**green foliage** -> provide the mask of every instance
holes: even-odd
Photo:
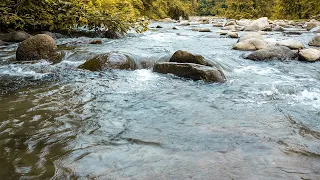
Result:
[[[115,31],[126,31],[131,28],[135,29],[139,32],[145,30],[146,25],[144,21],[141,20],[139,10],[143,8],[142,2],[135,0],[128,1],[102,0],[86,0],[88,1],[80,0],[5,0],[0,3],[0,23],[0,30],[16,29],[31,30],[57,30],[68,31],[80,26],[87,26],[91,29],[97,29],[103,27]]]
[[[10,29],[20,29],[30,31],[39,30],[64,31],[68,31],[72,30],[76,27],[86,26],[90,29],[98,29],[103,28],[114,31],[124,32],[132,28],[139,32],[145,31],[147,23],[143,20],[145,15],[154,18],[160,18],[171,17],[177,19],[181,16],[187,18],[189,15],[191,7],[189,1],[177,0],[166,1],[164,0],[1,0],[0,5],[0,30],[3,31]]]
[[[196,10],[198,15],[216,15],[225,16],[230,18],[234,18],[238,19],[243,18],[255,18],[264,17],[275,18],[298,19],[307,19],[313,16],[320,14],[320,0],[198,0],[198,6]]]
[[[190,1],[172,0],[142,0],[144,8],[143,13],[145,15],[153,19],[164,18],[170,17],[171,18],[176,19],[178,20],[180,16],[186,19],[188,19],[188,18],[192,11],[192,6]]]

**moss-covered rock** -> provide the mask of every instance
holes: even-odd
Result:
[[[206,61],[204,57],[200,55],[194,55],[186,51],[185,51],[180,50],[176,51],[170,59],[169,62],[186,63],[193,63],[208,66],[210,66],[210,64]]]
[[[58,53],[58,49],[56,43],[54,39],[48,35],[43,34],[39,34],[27,39],[19,44],[18,48],[16,52],[16,60],[19,61],[33,61],[37,60],[44,59],[51,61],[55,63],[60,61],[61,59],[61,54]]]
[[[101,71],[109,69],[121,69],[132,70],[137,69],[137,66],[134,60],[127,55],[122,54],[115,52],[110,52],[112,53],[101,54],[94,57],[88,60],[83,64],[79,66],[80,69],[84,69],[92,71]]]

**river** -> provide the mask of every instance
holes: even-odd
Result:
[[[215,33],[218,29],[209,24],[197,26],[210,28],[213,32],[204,33],[191,31],[191,26],[181,26],[179,30],[173,30],[174,23],[154,22],[149,27],[161,25],[161,29],[152,28],[143,34],[130,33],[123,39],[118,40],[102,39],[103,44],[92,45],[80,44],[67,51],[63,61],[57,64],[42,61],[35,63],[8,63],[8,59],[14,57],[17,44],[0,48],[0,77],[15,76],[17,91],[0,95],[0,179],[182,179],[320,179],[320,62],[310,63],[295,61],[280,61],[258,62],[242,59],[243,55],[249,52],[231,50],[232,45],[238,40],[226,38]],[[136,60],[148,62],[167,61],[176,50],[182,50],[201,55],[223,69],[228,80],[225,84],[208,83],[183,79],[175,76],[153,73],[151,69],[141,69],[133,71],[115,70],[100,72],[90,72],[76,68],[95,54],[117,51],[128,54]],[[315,34],[309,32],[289,37],[277,32],[268,32],[265,38],[284,39],[293,38],[307,44]],[[68,39],[57,39],[58,45],[74,42],[85,42],[93,39],[88,38]],[[33,82],[31,86],[18,86],[24,82],[28,83]]]

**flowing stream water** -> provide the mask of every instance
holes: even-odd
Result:
[[[14,77],[14,82],[10,81],[19,90],[0,95],[0,179],[235,179],[320,179],[320,63],[305,63],[294,60],[282,61],[257,62],[243,59],[242,55],[249,52],[235,51],[230,48],[238,40],[226,38],[215,33],[218,29],[208,25],[197,25],[210,28],[213,32],[204,33],[191,31],[190,25],[177,30],[173,30],[174,23],[158,23],[150,24],[150,26],[162,25],[162,29],[153,28],[142,34],[129,33],[127,37],[119,40],[101,39],[103,43],[95,45],[81,44],[67,51],[63,61],[57,64],[42,61],[35,63],[9,63],[8,59],[14,57],[17,44],[0,48],[0,76],[4,82],[6,78]],[[192,81],[169,75],[153,73],[151,69],[141,69],[133,71],[115,70],[100,72],[91,72],[78,69],[78,66],[94,55],[114,51],[128,54],[138,62],[167,61],[176,50],[182,50],[201,55],[223,69],[229,81],[223,84],[210,84],[200,81]],[[284,39],[293,38],[302,42],[306,45],[315,34],[309,33],[288,37],[281,33],[269,32],[264,38]],[[84,42],[93,40],[89,38],[57,39],[58,45],[74,42]],[[2,86],[2,92],[7,86]]]

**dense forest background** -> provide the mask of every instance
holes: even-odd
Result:
[[[186,18],[191,15],[208,15],[221,16],[238,19],[243,18],[256,18],[266,16],[270,18],[285,19],[308,19],[315,15],[320,14],[320,4],[319,0],[1,0],[0,5],[0,31],[7,31],[8,29],[39,30],[69,30],[78,26],[87,26],[91,29],[104,27],[107,29],[117,31],[126,31],[131,28],[135,29],[139,32],[145,30],[145,18],[156,19],[170,17],[177,20],[180,16]]]

